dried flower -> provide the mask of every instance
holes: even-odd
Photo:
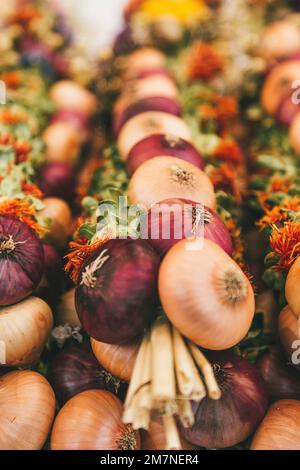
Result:
[[[238,144],[232,140],[222,140],[217,147],[214,152],[213,157],[219,160],[230,162],[234,165],[239,165],[244,163],[244,156]]]
[[[271,251],[278,256],[278,260],[274,268],[275,270],[282,271],[286,271],[292,265],[295,260],[300,254],[300,222],[286,222],[280,229],[276,225],[272,225],[273,231],[270,237],[270,243]]]
[[[200,42],[196,43],[192,49],[191,54],[189,59],[188,70],[188,76],[190,80],[208,80],[212,78],[218,72],[222,70],[223,66],[223,59],[219,53],[213,45],[206,43]]]
[[[46,229],[37,222],[35,217],[36,215],[36,211],[35,206],[25,199],[6,199],[0,203],[0,215],[10,215],[15,217],[22,221],[27,225],[34,231],[39,234],[42,234],[46,232]]]

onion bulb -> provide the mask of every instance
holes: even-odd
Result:
[[[280,347],[276,345],[272,345],[265,354],[261,357],[257,363],[257,366],[266,384],[269,398],[273,401],[281,399],[285,399],[289,398],[294,399],[300,399],[300,375],[285,358],[283,352]]]
[[[54,423],[51,438],[51,450],[136,450],[140,448],[140,440],[138,432],[134,432],[131,427],[122,423],[122,404],[119,399],[109,392],[101,390],[89,390],[81,393],[70,399],[60,411]]]
[[[296,367],[300,370],[300,319],[294,313],[287,305],[281,312],[279,316],[279,335],[287,356],[290,362]]]
[[[17,366],[32,365],[37,362],[49,336],[53,325],[53,319],[51,309],[42,299],[35,297],[31,297],[12,306],[0,308],[0,343],[5,345],[5,364],[8,366]]]
[[[105,343],[97,341],[92,338],[91,341],[91,347],[96,358],[103,367],[114,376],[121,380],[129,382],[131,378],[137,355],[140,345],[140,341],[136,341],[131,343],[119,345]]]
[[[267,113],[271,115],[275,115],[282,101],[292,89],[292,84],[294,81],[299,79],[300,73],[300,60],[286,60],[273,68],[268,75],[263,86],[261,98],[262,104]]]
[[[162,52],[154,48],[141,48],[134,52],[129,55],[126,59],[126,77],[130,76],[130,75],[139,73],[145,69],[156,68],[163,68],[165,64],[166,58]]]
[[[56,309],[55,314],[55,323],[58,325],[65,325],[67,324],[73,327],[81,326],[81,324],[76,311],[75,302],[75,288],[68,290],[64,295],[62,295]]]
[[[176,157],[192,164],[201,169],[204,169],[204,160],[202,156],[191,143],[173,135],[157,134],[153,134],[138,142],[130,151],[126,163],[129,174],[133,174],[140,165],[149,159],[163,155]]]
[[[300,450],[300,401],[292,400],[281,400],[272,404],[254,436],[251,446],[251,450]]]
[[[176,243],[180,240],[194,236],[200,237],[203,236],[219,245],[227,253],[231,256],[232,250],[232,242],[230,234],[225,224],[215,212],[207,207],[198,204],[191,200],[173,198],[162,201],[152,206],[149,211],[147,217],[147,239],[151,246],[162,256]]]
[[[121,397],[125,390],[124,384],[103,369],[94,355],[91,349],[89,342],[85,342],[82,344],[77,343],[68,345],[61,350],[56,356],[51,366],[50,375],[49,380],[55,392],[56,398],[61,405],[77,394],[86,390],[97,389],[105,389]]]
[[[72,217],[71,211],[68,205],[64,200],[57,198],[52,197],[43,199],[44,209],[40,212],[40,216],[49,220],[50,228],[46,235],[46,239],[51,243],[53,243],[56,247],[61,248],[65,247],[66,244],[71,231]]]
[[[29,371],[15,371],[7,374],[0,378],[0,450],[38,450],[42,449],[48,435],[54,417],[55,405],[55,397],[52,389],[44,377],[35,372]]]
[[[164,112],[154,111],[149,111],[138,115],[128,120],[121,130],[119,134],[117,142],[119,151],[123,160],[127,159],[129,153],[136,143],[152,134],[162,133],[175,135],[180,138],[191,141],[191,133],[189,128],[181,118]]]
[[[291,91],[286,97],[282,99],[281,103],[280,103],[276,113],[276,118],[279,123],[288,127],[290,126],[293,121],[295,117],[299,112],[300,108],[299,104],[293,102],[292,95]]]
[[[159,274],[159,293],[163,308],[169,319],[182,334],[195,343],[207,349],[218,350],[230,348],[240,342],[246,335],[251,325],[255,309],[254,294],[250,282],[240,268],[221,248],[211,241],[198,238],[194,240],[184,240],[174,245],[163,260]]]
[[[142,450],[152,450],[150,451],[159,450],[165,450],[167,446],[165,428],[161,419],[157,419],[155,420],[151,420],[148,431],[141,430],[141,446]],[[181,446],[182,450],[197,450],[198,448],[181,437]]]
[[[57,122],[50,125],[42,135],[47,147],[46,154],[46,160],[48,163],[61,162],[73,165],[77,163],[80,153],[81,142],[77,131],[67,122]]]
[[[297,258],[290,269],[286,280],[285,289],[285,293],[286,299],[291,309],[297,317],[300,317],[300,296],[299,292],[300,270],[300,258]]]
[[[86,262],[83,266],[80,273],[80,282],[76,289],[75,302],[78,315],[83,327],[90,336],[98,341],[115,344],[130,342],[142,333],[144,329],[154,317],[157,304],[157,282],[159,263],[159,257],[151,247],[143,240],[126,240],[116,239],[108,242],[95,252]]]
[[[62,162],[55,162],[46,164],[40,169],[38,181],[40,189],[41,189],[45,197],[55,197],[64,199],[69,201],[73,198],[74,194],[74,187],[75,183],[74,178],[74,169],[70,164]]]
[[[135,172],[129,184],[129,195],[130,201],[134,204],[142,204],[148,209],[154,204],[167,199],[176,198],[181,198],[191,200],[197,203],[201,203],[213,209],[216,203],[214,189],[209,177],[200,169],[189,163],[174,157],[168,157],[162,156],[145,161]]]
[[[89,133],[90,129],[90,125],[88,116],[78,111],[74,111],[66,110],[62,109],[54,114],[51,119],[51,123],[63,122],[67,123],[73,127],[78,133],[81,141],[83,144],[87,140]]]
[[[82,113],[86,115],[90,116],[95,113],[97,106],[97,101],[94,95],[84,88],[79,84],[73,81],[69,80],[63,80],[58,82],[53,85],[50,91],[50,97],[56,106],[60,109],[78,112]]]
[[[295,24],[290,21],[284,20],[276,21],[270,24],[265,30],[262,38],[261,49],[264,55],[268,60],[277,59],[281,59],[290,55],[300,50],[300,30]]]
[[[199,403],[192,404],[196,423],[190,428],[180,428],[181,435],[187,440],[195,445],[208,448],[224,448],[231,447],[243,441],[251,435],[263,418],[268,406],[268,401],[264,383],[257,368],[245,359],[236,355],[231,351],[224,351],[220,352],[205,352],[207,358],[213,366],[215,376],[222,394],[220,400],[213,400],[207,396]]]
[[[293,149],[296,153],[298,155],[300,155],[300,139],[299,135],[300,123],[300,113],[298,113],[294,118],[291,123],[289,134],[290,142]]]
[[[12,216],[0,216],[0,306],[10,305],[18,302],[29,296],[39,284],[44,270],[44,256],[42,244],[30,228],[24,223],[18,219]]]

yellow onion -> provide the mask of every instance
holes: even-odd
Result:
[[[53,319],[51,309],[42,299],[35,297],[31,297],[12,306],[0,308],[0,343],[4,345],[5,361],[5,365],[10,366],[18,366],[31,365],[37,362],[49,336],[53,325]]]
[[[50,228],[46,235],[46,239],[52,244],[59,248],[63,248],[66,244],[71,231],[72,217],[71,211],[68,205],[64,200],[57,198],[52,197],[43,199],[44,209],[40,212],[40,216],[49,220]]]
[[[245,337],[251,325],[254,314],[255,306],[253,290],[249,281],[238,265],[217,245],[209,240],[199,239],[192,240],[184,240],[179,242],[171,248],[162,262],[159,274],[159,293],[163,308],[169,319],[182,334],[195,343],[207,349],[218,350],[227,349],[235,345]]]
[[[55,323],[58,325],[65,325],[67,324],[73,327],[81,326],[81,324],[76,311],[75,304],[75,287],[62,295],[56,309],[55,314]]]
[[[149,208],[154,204],[167,199],[178,198],[185,199],[204,204],[212,210],[215,206],[215,195],[213,186],[207,175],[201,170],[192,164],[177,158],[168,156],[162,156],[148,160],[138,167],[131,179],[129,186],[129,197],[132,203],[137,203],[142,204]]]
[[[51,450],[136,450],[140,448],[140,443],[139,434],[133,431],[131,426],[122,424],[122,404],[119,399],[109,392],[101,390],[89,390],[81,393],[70,399],[60,411],[54,423],[51,438]]]
[[[290,362],[296,367],[300,369],[300,320],[294,313],[287,305],[281,312],[279,316],[279,335],[287,356]]]
[[[268,75],[263,86],[261,98],[262,104],[268,114],[275,115],[282,101],[292,89],[291,85],[294,81],[299,79],[300,75],[300,60],[286,60],[273,68]]]
[[[121,380],[129,382],[131,378],[137,355],[140,345],[140,341],[119,345],[105,343],[97,341],[91,338],[91,347],[96,358],[103,367],[114,376]]]
[[[60,162],[70,164],[75,164],[80,156],[81,140],[79,134],[73,126],[66,122],[57,122],[50,125],[46,130],[43,137],[47,147],[46,154],[46,159],[48,163],[55,163]]]
[[[62,80],[53,85],[50,91],[50,97],[55,104],[60,109],[71,111],[80,112],[87,115],[92,115],[96,111],[97,105],[97,101],[94,95],[86,89],[77,83],[70,80]]]
[[[285,289],[285,293],[286,299],[291,309],[297,317],[300,317],[300,294],[299,290],[300,272],[300,258],[297,258],[290,269],[286,280]]]
[[[165,450],[167,446],[165,428],[161,419],[158,418],[150,422],[149,430],[147,431],[141,430],[141,446],[142,450],[152,450],[150,451],[159,450]],[[180,439],[181,443],[182,450],[197,450],[198,448],[181,437]]]
[[[148,47],[150,48],[142,48],[132,53],[126,58],[125,75],[127,79],[131,76],[135,76],[141,71],[147,69],[164,67],[166,59],[163,53],[158,50],[154,48]]]
[[[300,450],[300,401],[294,400],[281,400],[272,404],[254,436],[251,446],[251,450]]]
[[[140,114],[128,120],[121,130],[118,137],[117,143],[120,154],[123,160],[127,159],[129,153],[136,143],[153,134],[161,133],[175,136],[184,139],[189,142],[191,141],[191,134],[190,130],[184,121],[180,118],[174,115],[168,113],[157,111],[149,111]]]
[[[295,24],[290,21],[284,20],[276,21],[270,24],[265,30],[262,38],[261,47],[262,52],[263,56],[269,60],[276,59],[281,59],[290,55],[300,50],[300,30]]]
[[[55,405],[55,399],[54,392],[45,378],[36,372],[28,371],[15,371],[7,374],[0,378],[0,450],[41,450],[47,438],[54,417]]]
[[[292,147],[297,154],[300,155],[300,113],[298,113],[293,119],[290,127],[289,134],[290,142]]]

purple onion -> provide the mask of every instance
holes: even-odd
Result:
[[[0,306],[5,306],[14,304],[24,299],[31,294],[38,285],[41,279],[44,269],[44,256],[42,243],[28,226],[16,218],[11,216],[0,216]]]
[[[149,159],[160,156],[173,156],[193,164],[198,168],[203,169],[205,164],[203,157],[193,145],[181,138],[174,136],[170,136],[162,134],[153,134],[138,142],[131,150],[128,156],[127,163],[127,167],[129,174],[133,174],[140,165]]]
[[[179,241],[185,238],[196,236],[203,237],[210,240],[219,245],[225,252],[231,256],[232,252],[232,242],[230,234],[224,223],[216,213],[211,209],[196,202],[184,199],[178,199],[174,198],[165,200],[151,207],[147,215],[147,219],[145,225],[147,230],[144,236],[152,247],[162,256],[173,246]]]
[[[278,108],[276,113],[276,117],[279,123],[285,126],[289,127],[291,124],[294,118],[300,111],[300,105],[292,102],[292,94],[288,94],[281,102]]]
[[[63,273],[63,269],[61,257],[55,248],[51,245],[47,244],[43,244],[44,258],[45,262],[44,269],[44,273],[41,280],[39,285],[36,291],[36,295],[44,299],[47,303],[52,304],[57,300],[61,292]]]
[[[67,122],[71,124],[74,128],[79,130],[81,132],[83,131],[87,133],[90,129],[89,117],[85,114],[79,111],[73,110],[62,109],[53,114],[50,123],[63,122]]]
[[[257,363],[257,366],[266,384],[267,390],[271,401],[275,401],[283,399],[293,399],[300,400],[300,373],[294,367],[294,366],[287,361],[281,347],[273,344],[266,353],[261,357]]]
[[[74,344],[68,345],[57,354],[51,366],[50,375],[49,380],[54,390],[57,399],[60,405],[62,405],[74,396],[86,390],[95,389],[104,389],[113,393],[123,400],[127,387],[125,383],[115,378],[100,365],[93,353],[91,349],[90,343],[86,341],[82,344]]]
[[[75,299],[76,309],[82,326],[91,337],[99,341],[114,344],[119,344],[129,342],[133,340],[142,333],[144,329],[154,317],[158,299],[157,290],[157,283],[159,264],[159,258],[150,245],[142,240],[117,240],[109,240],[92,256],[86,262],[80,272],[80,284],[76,287]]]
[[[178,116],[181,116],[182,109],[179,103],[174,99],[166,97],[158,97],[153,96],[139,100],[126,108],[120,113],[115,116],[113,126],[114,132],[116,136],[117,136],[124,125],[129,119],[135,116],[144,112],[151,111],[159,111],[164,112]]]
[[[62,162],[55,162],[51,163],[46,163],[40,170],[38,179],[40,188],[45,196],[46,197],[55,197],[67,200],[68,201],[72,200],[74,193],[75,182],[74,175],[74,171],[72,166],[66,163]]]
[[[213,400],[206,396],[200,403],[193,403],[193,409],[196,423],[190,428],[184,428],[179,424],[182,437],[193,444],[204,448],[226,448],[231,447],[247,439],[254,431],[263,418],[268,406],[268,399],[264,383],[257,368],[245,359],[237,356],[230,350],[219,352],[204,352],[207,358],[213,366],[216,378],[222,393],[220,400]]]

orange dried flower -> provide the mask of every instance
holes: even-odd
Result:
[[[219,53],[213,45],[206,43],[200,42],[195,44],[191,52],[188,67],[188,76],[190,80],[208,80],[214,76],[218,72],[222,70],[223,66],[223,60]]]
[[[242,198],[241,184],[241,180],[240,175],[238,175],[236,170],[233,166],[228,163],[222,163],[221,165],[212,169],[209,173],[211,179],[216,190],[222,190],[231,194],[240,202]]]
[[[27,200],[11,199],[7,199],[0,204],[0,215],[8,215],[13,216],[24,222],[26,224],[34,231],[39,234],[45,233],[46,229],[39,224],[35,219],[36,211],[34,205],[29,204]]]
[[[235,165],[239,165],[244,163],[244,156],[238,144],[235,142],[231,140],[222,140],[215,150],[213,155],[216,159],[220,160],[229,161],[233,164]]]
[[[40,17],[40,13],[39,9],[29,4],[25,5],[22,5],[24,6],[18,8],[16,13],[12,19],[11,22],[19,23],[25,26],[30,22]]]
[[[295,260],[300,254],[300,222],[286,222],[280,229],[276,225],[272,225],[273,231],[270,237],[270,245],[272,252],[279,256],[279,259],[274,269],[280,271],[284,271],[288,269],[292,265]]]
[[[286,199],[280,206],[275,206],[270,209],[266,207],[265,210],[266,214],[257,222],[257,226],[263,229],[271,225],[277,225],[282,223],[289,219],[289,212],[300,212],[300,201],[299,197],[295,196],[290,199]]]
[[[18,140],[15,144],[14,147],[16,153],[16,157],[17,163],[20,163],[27,160],[29,152],[32,150],[32,145],[27,141],[22,140]]]
[[[13,89],[17,89],[20,86],[22,78],[22,74],[21,74],[20,70],[16,70],[12,71],[6,72],[0,75],[0,79],[6,84],[7,88]]]
[[[65,257],[67,261],[65,268],[65,270],[70,276],[74,283],[77,283],[79,279],[79,275],[82,267],[86,260],[96,252],[98,248],[104,244],[109,238],[108,236],[101,240],[98,240],[90,244],[83,244],[76,242],[71,242],[70,247],[71,251]]]
[[[22,184],[22,192],[23,190],[24,194],[29,195],[36,198],[40,199],[43,197],[43,193],[42,192],[38,187],[37,185],[24,181]]]
[[[8,125],[12,125],[20,123],[25,122],[27,118],[26,114],[17,109],[8,108],[4,108],[0,114],[0,123]]]
[[[217,112],[217,115],[218,119],[224,123],[228,120],[237,117],[238,113],[238,106],[237,101],[235,97],[229,96],[216,95],[214,99]]]

